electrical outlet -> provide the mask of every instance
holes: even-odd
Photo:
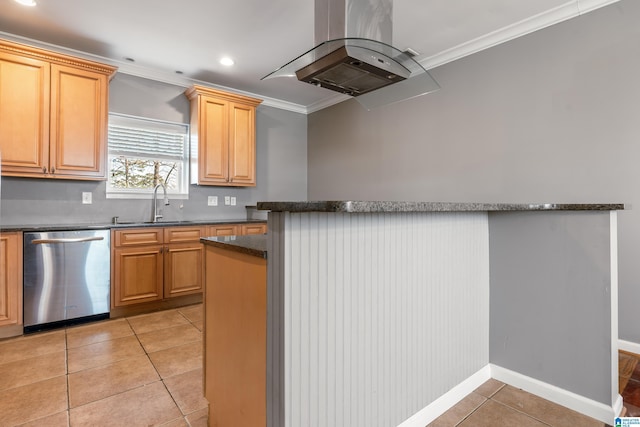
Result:
[[[229,196],[224,196],[224,202],[226,206],[227,204],[227,206],[231,204],[231,199],[230,201],[231,197]]]
[[[231,206],[236,206],[236,197],[232,196],[230,199],[230,202]]]
[[[217,206],[218,204],[218,197],[216,196],[208,196],[208,206]]]
[[[82,192],[82,203],[85,204],[92,204],[92,193],[90,192]]]

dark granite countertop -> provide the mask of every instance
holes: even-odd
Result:
[[[268,210],[276,212],[326,212],[359,213],[412,212],[439,212],[508,211],[576,211],[597,210],[601,211],[614,210],[624,210],[624,204],[532,204],[510,203],[465,203],[443,202],[415,202],[381,201],[289,201],[287,202],[258,202],[257,206],[258,210]]]
[[[170,220],[153,223],[149,222],[118,222],[117,224],[107,223],[64,224],[41,224],[19,225],[4,225],[0,224],[0,231],[17,231],[30,232],[59,231],[79,230],[88,229],[108,229],[131,228],[154,227],[189,226],[190,225],[214,225],[256,223],[265,223],[265,220],[227,219],[213,220]]]
[[[205,244],[246,254],[258,257],[267,258],[267,238],[266,233],[262,235],[232,236],[225,236],[201,238],[201,242]]]

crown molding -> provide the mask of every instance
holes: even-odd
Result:
[[[578,6],[580,11],[580,15],[584,14],[605,6],[618,2],[620,0],[577,0]]]
[[[216,89],[232,92],[251,97],[263,99],[262,105],[281,109],[303,114],[308,114],[307,107],[302,105],[264,96],[257,94],[199,80],[190,78],[177,74],[142,66],[126,61],[112,59],[36,40],[0,31],[0,37],[6,40],[48,50],[60,54],[68,55],[117,67],[117,72],[186,88],[196,85],[206,86]]]
[[[514,39],[592,11],[616,2],[620,0],[573,0],[557,7],[504,27],[426,58],[418,61],[424,68],[428,70]]]
[[[352,97],[344,94],[337,93],[331,95],[324,99],[314,103],[306,107],[307,111],[307,115],[312,113],[337,104],[347,100],[352,99]]]

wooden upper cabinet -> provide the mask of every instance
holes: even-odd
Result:
[[[256,182],[255,173],[256,155],[255,157],[255,107],[245,105],[236,103],[230,103],[230,124],[229,147],[229,181],[235,185],[251,185],[255,186]]]
[[[53,64],[51,71],[51,102],[50,163],[51,173],[58,177],[64,176],[102,179],[106,179],[107,134],[108,106],[105,102],[108,98],[108,79],[106,75],[83,69]]]
[[[198,156],[203,160],[196,167],[201,175],[201,183],[214,183],[222,185],[228,184],[229,170],[229,151],[228,147],[229,129],[227,125],[229,118],[229,103],[226,101],[204,96],[199,98],[199,109],[198,122],[201,127],[199,150]]]
[[[256,162],[255,133],[255,111],[261,100],[195,85],[185,92],[191,103],[191,182],[203,185],[236,186],[256,186],[255,169]]]
[[[0,40],[0,149],[2,153],[2,175],[30,177],[101,180],[106,179],[108,102],[108,86],[110,77],[115,73],[116,68],[109,66],[6,41]]]
[[[50,69],[49,63],[38,59],[25,57],[0,50],[0,147],[3,175],[37,174],[41,175],[48,164]]]

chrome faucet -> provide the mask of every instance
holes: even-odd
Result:
[[[157,196],[158,188],[162,187],[164,195],[164,206],[169,205],[169,200],[167,194],[166,186],[162,183],[158,183],[154,188],[152,201],[153,205],[153,211],[152,222],[154,223],[158,222],[158,219],[163,218],[163,215],[158,213],[157,202]]]

